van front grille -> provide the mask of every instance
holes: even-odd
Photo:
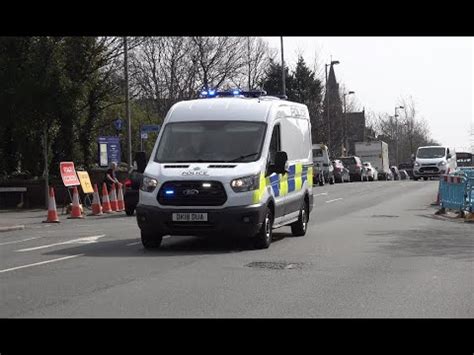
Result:
[[[226,202],[227,196],[223,185],[217,181],[170,181],[164,183],[159,190],[157,197],[158,202],[162,205],[173,206],[221,206]]]

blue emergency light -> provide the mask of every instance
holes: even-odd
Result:
[[[173,195],[174,194],[174,190],[165,190],[165,194],[168,195]]]
[[[239,90],[241,89],[236,89],[225,91],[217,91],[214,89],[203,89],[200,93],[200,97],[203,98],[226,97],[237,97],[235,96],[244,97],[258,97],[267,95],[266,91],[262,90],[244,91]]]

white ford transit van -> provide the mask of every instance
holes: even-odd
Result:
[[[313,183],[311,130],[308,108],[304,105],[253,92],[234,92],[229,97],[228,93],[218,93],[213,97],[180,102],[171,107],[164,121],[143,177],[136,213],[144,248],[159,248],[163,235],[193,235],[198,236],[217,235],[224,238],[230,235],[253,238],[256,248],[268,248],[272,240],[272,228],[291,225],[292,234],[298,236],[305,235],[313,201],[312,187]]]
[[[413,171],[414,179],[417,180],[422,177],[426,180],[430,177],[434,177],[453,172],[457,167],[455,150],[442,146],[425,146],[417,148],[416,158]]]

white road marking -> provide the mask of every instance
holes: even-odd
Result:
[[[1,270],[0,269],[0,273],[2,273],[30,267],[37,266],[50,263],[73,258],[85,255],[83,254],[78,254],[76,255],[75,255],[59,258],[31,264],[24,265],[7,269]]]
[[[327,203],[335,202],[336,201],[344,199],[342,198],[338,198],[336,199],[325,201]]]
[[[37,250],[51,247],[60,245],[73,244],[86,244],[93,243],[97,242],[99,238],[105,237],[105,235],[99,235],[95,236],[86,237],[75,239],[68,241],[57,243],[46,245],[39,246],[35,247],[16,250],[16,252],[24,252]]]
[[[134,242],[126,244],[126,246],[131,246],[136,245],[141,243],[139,242]]]
[[[42,238],[43,237],[31,237],[33,238],[29,238],[20,240],[12,241],[8,242],[0,243],[0,246],[5,245],[18,243],[26,241],[31,240]]]
[[[326,191],[325,193],[321,193],[315,194],[313,196],[328,195],[328,194]]]

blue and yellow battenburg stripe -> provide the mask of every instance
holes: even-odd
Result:
[[[309,185],[312,186],[313,182],[313,169],[312,165],[304,165],[301,163],[295,163],[297,164],[290,165],[288,174],[274,174],[265,178],[263,171],[260,175],[259,189],[255,190],[253,196],[253,203],[258,203],[264,195],[267,186],[271,186],[275,197],[284,196],[291,192],[300,190],[307,179]]]

